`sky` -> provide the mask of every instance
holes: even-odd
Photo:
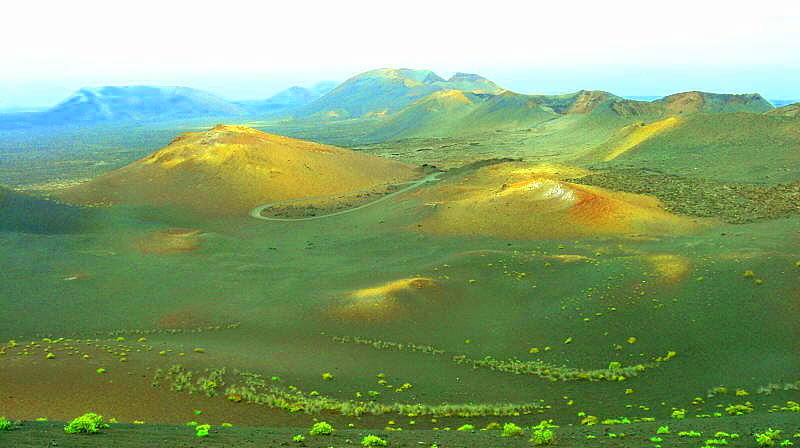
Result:
[[[341,81],[366,70],[384,67],[430,69],[445,77],[457,71],[482,74],[508,89],[523,93],[552,94],[594,88],[625,96],[666,94],[691,90],[733,93],[760,93],[771,99],[800,99],[800,2],[765,0],[757,2],[671,0],[667,2],[562,0],[554,2],[494,0],[490,2],[417,0],[389,1],[239,1],[102,1],[75,1],[7,2],[0,21],[0,109],[51,106],[83,86],[144,84],[157,85],[180,85],[204,89],[233,100],[265,98],[291,85],[309,86],[321,80]]]

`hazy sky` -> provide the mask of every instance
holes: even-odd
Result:
[[[563,93],[583,88],[608,90],[620,95],[663,95],[680,91],[759,92],[772,99],[800,99],[800,2],[761,0],[757,2],[717,1],[550,1],[382,1],[236,1],[72,1],[7,2],[0,18],[0,107],[55,104],[81,86],[113,84],[183,85],[209,90],[229,99],[264,98],[292,84],[309,85],[321,80],[342,81],[357,73],[379,67],[428,68],[446,77],[457,71],[480,73],[508,89],[525,93]]]

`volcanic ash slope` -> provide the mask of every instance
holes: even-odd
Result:
[[[266,133],[245,126],[218,125],[209,131],[183,134],[166,147],[144,158],[85,183],[65,190],[61,196],[68,201],[95,204],[174,205],[188,208],[197,214],[218,216],[245,215],[255,206],[269,202],[367,189],[384,184],[406,181],[419,176],[421,172],[413,166],[340,148]]]
[[[427,205],[432,205],[432,212],[420,222],[420,230],[437,234],[470,235],[482,235],[518,239],[542,239],[622,235],[664,235],[690,233],[703,227],[707,224],[697,219],[672,214],[664,210],[657,199],[649,196],[619,192],[562,180],[568,177],[580,177],[580,170],[568,167],[540,166],[521,163],[504,163],[478,169],[471,174],[420,193]]]

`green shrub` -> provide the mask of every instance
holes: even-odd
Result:
[[[4,431],[11,430],[14,424],[3,416],[0,416],[0,431]]]
[[[781,439],[780,430],[774,430],[770,428],[763,433],[755,433],[754,438],[759,447],[770,447],[775,445],[775,442]]]
[[[537,429],[532,432],[532,437],[529,441],[536,445],[549,445],[553,444],[555,439],[555,434],[553,430],[547,429]]]
[[[555,439],[555,433],[552,428],[556,428],[558,427],[545,420],[543,420],[537,425],[532,427],[532,438],[528,441],[538,446],[545,445],[550,445],[554,443]]]
[[[458,428],[457,427],[457,431],[471,431],[475,430],[475,429],[474,425],[469,424],[465,424]]]
[[[204,424],[202,425],[197,425],[195,429],[196,429],[196,436],[199,437],[207,437],[211,428],[211,424]]]
[[[361,445],[365,447],[388,446],[388,442],[380,437],[373,435],[367,435],[361,440]]]
[[[87,413],[72,420],[64,429],[65,433],[74,434],[78,433],[91,434],[98,433],[101,429],[110,427],[106,424],[104,424],[102,416],[94,413]]]
[[[305,437],[301,434],[300,434],[293,436],[292,441],[299,443],[305,441]]]
[[[309,434],[314,435],[329,435],[333,433],[334,429],[329,423],[323,421],[321,422],[315,423],[309,431]]]
[[[507,437],[522,436],[522,428],[513,423],[504,423],[503,428],[501,436],[503,437]]]

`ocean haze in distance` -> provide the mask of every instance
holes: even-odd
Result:
[[[108,85],[179,85],[209,91],[232,101],[264,99],[294,84],[309,87],[321,80],[342,81],[358,73],[381,67],[402,67],[433,70],[445,78],[455,72],[477,73],[519,93],[553,94],[593,88],[627,96],[659,96],[691,90],[737,93],[760,93],[768,98],[789,99],[800,97],[796,82],[800,73],[800,14],[795,4],[770,0],[744,6],[720,1],[701,2],[682,0],[649,7],[636,1],[600,2],[564,1],[553,5],[499,0],[479,10],[464,2],[429,2],[408,0],[400,7],[379,2],[356,1],[267,4],[231,0],[222,7],[212,7],[196,2],[157,2],[146,0],[125,6],[123,21],[117,7],[106,2],[78,0],[48,5],[48,14],[41,14],[41,5],[13,2],[0,20],[0,39],[16,43],[0,48],[0,108],[46,107],[54,105],[82,87]]]

